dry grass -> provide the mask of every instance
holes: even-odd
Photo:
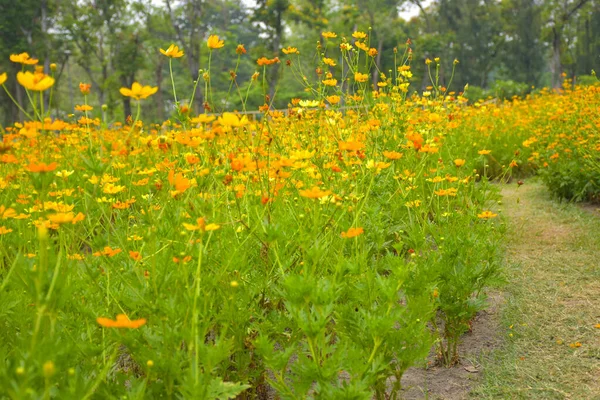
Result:
[[[484,361],[485,378],[482,384],[471,393],[473,398],[600,399],[600,329],[594,328],[600,321],[600,219],[572,204],[558,203],[550,199],[543,187],[536,183],[529,183],[518,190],[515,185],[503,189],[506,216],[511,227],[511,234],[506,255],[508,267],[507,303],[502,322],[506,337],[506,345]]]

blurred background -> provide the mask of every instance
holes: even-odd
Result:
[[[282,47],[295,46],[300,52],[300,62],[295,55],[292,60],[311,80],[316,80],[316,46],[323,31],[334,31],[340,36],[331,43],[338,44],[343,35],[352,41],[351,33],[357,30],[369,33],[370,46],[378,50],[374,60],[382,72],[394,69],[394,47],[402,54],[409,38],[414,52],[412,90],[422,90],[429,84],[424,61],[428,58],[441,57],[441,82],[447,84],[454,59],[460,60],[451,89],[459,92],[468,82],[470,99],[492,96],[502,98],[526,94],[544,86],[559,87],[565,74],[583,84],[594,81],[590,75],[593,69],[600,71],[600,0],[192,0],[0,0],[0,73],[7,72],[10,77],[4,86],[23,105],[27,96],[14,78],[22,66],[9,61],[10,54],[25,52],[38,59],[48,73],[51,62],[57,64],[52,116],[65,118],[82,99],[78,86],[80,82],[92,83],[92,93],[88,102],[96,107],[92,114],[99,117],[104,103],[109,121],[122,121],[135,106],[117,90],[135,81],[159,87],[158,93],[142,103],[145,122],[157,122],[169,118],[174,108],[169,71],[169,59],[158,52],[174,43],[184,49],[186,55],[172,62],[179,97],[185,101],[191,94],[198,70],[207,66],[209,52],[205,41],[210,34],[218,34],[225,42],[225,48],[213,51],[211,75],[215,111],[241,109],[240,96],[235,92],[225,101],[230,82],[230,73],[236,66],[236,46],[243,43],[248,52],[241,57],[237,80],[241,92],[245,94],[251,75],[263,69],[255,64],[258,58],[280,56],[282,63],[267,67],[266,91],[274,94],[273,106],[284,109],[292,98],[308,98],[281,51]],[[24,119],[6,94],[0,91],[0,121],[4,124]],[[250,89],[248,108],[254,110],[264,103],[263,88],[255,83]],[[196,97],[196,107],[201,107],[205,89],[201,80]],[[341,77],[339,64],[331,70],[335,77]],[[373,73],[373,84],[380,78]]]

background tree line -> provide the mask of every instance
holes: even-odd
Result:
[[[424,59],[438,57],[442,59],[442,82],[447,82],[454,58],[460,60],[451,90],[458,90],[468,83],[476,95],[483,95],[485,90],[497,94],[521,93],[542,86],[559,87],[562,73],[585,80],[593,69],[600,70],[600,0],[237,0],[0,0],[0,72],[9,72],[6,88],[24,105],[25,94],[13,78],[22,66],[9,62],[9,55],[26,51],[38,59],[48,73],[50,63],[57,63],[54,115],[65,118],[82,99],[77,90],[79,82],[90,82],[93,88],[91,101],[96,117],[101,113],[100,104],[105,104],[109,120],[122,120],[131,113],[130,99],[121,97],[117,89],[137,81],[159,87],[159,92],[143,105],[155,121],[167,119],[173,110],[168,60],[157,51],[174,43],[184,49],[185,56],[173,63],[175,82],[180,91],[190,97],[194,81],[202,78],[202,69],[207,67],[209,52],[205,43],[209,34],[219,34],[225,41],[225,47],[214,52],[211,62],[211,85],[215,94],[212,110],[241,109],[240,95],[226,96],[237,57],[235,51],[237,44],[244,44],[249,53],[241,56],[237,76],[240,92],[245,93],[253,72],[263,70],[255,64],[259,57],[279,57],[285,61],[281,48],[291,45],[298,48],[306,64],[303,71],[314,72],[316,47],[323,31],[335,31],[341,36],[360,30],[370,33],[370,45],[378,50],[375,60],[380,71],[389,72],[394,66],[394,48],[403,51],[407,38],[411,39],[414,52],[413,73],[413,89],[423,89],[427,84]],[[307,96],[283,62],[267,68],[264,81],[276,107],[285,107],[291,98]],[[23,119],[5,94],[0,96],[0,120],[6,123]],[[250,87],[248,109],[255,109],[264,103],[261,84]],[[196,97],[196,112],[200,112],[204,100],[204,86],[200,83]],[[407,21],[400,16],[407,7],[418,8],[419,14]],[[373,74],[373,84],[380,77]]]

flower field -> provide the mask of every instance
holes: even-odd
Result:
[[[157,89],[136,83],[120,92],[133,100],[138,111],[122,125],[91,114],[101,106],[87,103],[91,85],[80,84],[80,103],[69,120],[50,118],[44,99],[50,98],[54,79],[25,54],[13,56],[24,68],[16,77],[0,76],[0,84],[14,78],[27,90],[29,104],[20,104],[30,120],[4,128],[0,158],[0,398],[184,398],[209,399],[246,398],[398,399],[402,374],[434,349],[442,365],[453,365],[458,358],[457,345],[476,313],[486,308],[485,288],[502,279],[503,220],[496,181],[519,185],[530,175],[539,174],[552,192],[566,199],[596,200],[600,198],[600,86],[574,87],[566,80],[561,91],[542,90],[523,99],[467,101],[464,91],[440,85],[440,60],[427,60],[432,85],[423,92],[411,87],[411,46],[395,53],[397,68],[372,87],[370,80],[376,50],[369,47],[366,33],[354,32],[354,45],[329,32],[327,46],[311,74],[303,74],[296,48],[285,48],[280,59],[259,59],[251,84],[265,87],[264,78],[272,63],[286,64],[306,87],[306,99],[291,99],[288,110],[272,110],[267,92],[260,116],[231,112],[192,114],[192,102],[179,102],[176,94],[200,84],[207,92],[205,110],[210,111],[210,60],[203,79],[183,89],[172,84],[176,108],[171,119],[159,125],[145,123],[139,105]],[[175,63],[184,51],[173,45],[160,53]],[[223,41],[212,35],[206,44],[210,51],[223,51]],[[340,76],[327,71],[340,62],[344,66]],[[236,56],[243,57],[246,49],[240,44]]]

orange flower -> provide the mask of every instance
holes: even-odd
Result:
[[[456,167],[460,167],[464,165],[466,162],[466,160],[462,159],[456,159],[455,158],[454,163]]]
[[[243,44],[238,44],[238,46],[236,48],[236,54],[241,55],[246,53],[247,52]]]
[[[108,318],[101,317],[97,318],[97,323],[103,327],[108,328],[121,328],[136,329],[146,324],[146,319],[130,320],[127,316],[123,314],[116,315],[116,320],[112,320]]]
[[[80,92],[84,95],[86,95],[90,93],[91,88],[91,84],[85,83],[80,83],[79,86]]]
[[[272,58],[274,59],[269,59],[265,57],[262,57],[257,60],[257,64],[260,66],[273,65],[271,64],[279,63],[280,61],[278,57]]]
[[[27,166],[26,165],[25,169],[31,172],[39,172],[43,173],[46,172],[50,172],[56,169],[58,165],[55,161],[49,164],[47,164],[40,162],[32,162]]]
[[[387,158],[392,160],[396,160],[402,158],[403,154],[399,152],[393,151],[383,151],[383,155]]]
[[[142,256],[140,252],[136,251],[129,251],[129,255],[132,259],[136,261],[140,261],[142,260]]]
[[[179,49],[179,47],[173,44],[171,44],[166,51],[161,48],[159,49],[161,54],[171,58],[179,58],[183,56],[184,55],[184,51]]]
[[[108,246],[106,246],[102,251],[98,251],[93,253],[93,256],[99,257],[104,255],[105,256],[112,257],[122,252],[122,250],[118,248],[114,249]]]
[[[0,219],[4,219],[13,218],[17,216],[17,214],[15,210],[11,208],[8,208],[3,205],[0,205]]]
[[[332,87],[337,85],[337,79],[331,78],[330,79],[326,79],[322,81],[323,84],[327,86],[332,86]]]
[[[356,237],[364,233],[364,229],[361,227],[357,228],[351,228],[347,231],[346,232],[342,232],[341,235],[344,238],[351,238]]]
[[[487,155],[491,153],[491,150],[487,150],[483,149],[484,150],[479,150],[478,153],[480,155]]]
[[[0,226],[0,235],[3,235],[7,234],[11,232],[13,232],[13,230],[5,227],[6,226]]]
[[[130,97],[138,100],[146,98],[154,94],[158,91],[158,87],[143,86],[137,82],[133,82],[131,89],[127,88],[120,88],[120,92],[123,96]]]
[[[38,59],[34,59],[30,57],[28,53],[24,52],[24,53],[10,55],[10,61],[17,63],[20,63],[26,65],[34,65],[38,63]]]
[[[207,44],[210,49],[218,49],[224,47],[224,41],[219,39],[219,36],[215,35],[210,35],[207,41]]]
[[[322,198],[327,196],[331,194],[331,191],[324,191],[320,189],[321,188],[315,186],[311,189],[303,190],[299,190],[300,196],[309,198],[314,199]]]
[[[457,194],[457,189],[455,188],[451,188],[447,189],[441,189],[434,191],[435,194],[439,196],[448,196],[455,197]]]
[[[175,174],[173,170],[169,170],[168,180],[171,185],[175,187],[175,191],[171,193],[173,197],[184,192],[192,186],[192,180],[188,179],[181,173]]]

